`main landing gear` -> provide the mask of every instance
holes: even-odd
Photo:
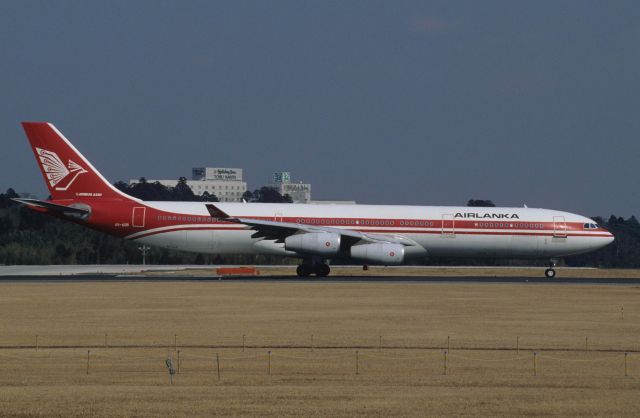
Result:
[[[555,277],[556,275],[555,266],[556,268],[556,260],[550,260],[549,264],[549,268],[545,270],[545,276],[550,279]]]
[[[330,271],[330,267],[326,264],[321,262],[322,263],[315,263],[311,264],[305,263],[302,264],[297,267],[296,272],[299,277],[307,277],[314,273],[318,277],[325,277],[329,275]]]

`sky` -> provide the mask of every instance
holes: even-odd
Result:
[[[9,187],[46,197],[45,187],[19,122],[25,120],[53,122],[109,181],[190,176],[192,166],[241,167],[252,190],[270,181],[274,171],[291,171],[293,179],[312,183],[312,198],[352,200],[374,204],[464,205],[468,199],[491,199],[498,205],[554,208],[592,216],[639,216],[638,165],[640,156],[640,2],[634,1],[268,1],[136,1],[5,1],[0,8],[0,191]]]

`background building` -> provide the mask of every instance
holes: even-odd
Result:
[[[195,195],[201,195],[205,192],[213,194],[222,202],[228,202],[241,201],[243,193],[247,190],[247,184],[243,180],[243,171],[239,168],[225,168],[203,167],[192,168],[192,179],[187,180],[187,184]],[[148,183],[158,182],[164,186],[175,187],[178,181],[177,179],[171,180],[165,180],[147,179]],[[130,180],[130,184],[139,182],[137,180]]]
[[[243,170],[240,168],[224,168],[202,167],[198,167],[196,168],[192,168],[192,180],[212,180],[235,181],[243,181]]]
[[[273,178],[273,182],[270,186],[275,188],[283,196],[286,194],[290,195],[294,203],[308,203],[311,199],[311,184],[299,182],[297,183],[291,182],[291,176],[290,172],[275,172]]]

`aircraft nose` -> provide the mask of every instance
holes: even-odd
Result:
[[[611,232],[607,231],[606,232],[607,234],[606,241],[605,245],[607,245],[611,243],[615,240],[615,237]]]
[[[597,249],[602,248],[610,244],[615,240],[615,236],[610,232],[606,230],[602,231],[604,232],[601,236],[597,238],[597,243],[593,243],[596,244],[594,249]]]

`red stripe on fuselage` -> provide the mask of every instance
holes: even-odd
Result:
[[[510,236],[514,235],[523,236],[549,236],[553,237],[558,236],[551,231],[536,233],[532,232],[512,231],[507,232],[489,231],[455,231],[449,235],[459,235]],[[249,230],[244,227],[189,227],[185,226],[172,229],[166,229],[155,231],[151,231],[128,239],[137,239],[160,234],[181,231],[211,230],[228,231]],[[347,228],[350,230],[366,233],[390,233],[412,235],[426,234],[435,235],[448,234],[438,230],[421,230],[417,231],[397,230],[388,230],[384,229],[372,230],[353,228]],[[608,237],[611,235],[605,234],[567,234],[561,236],[574,237]],[[346,228],[336,228],[339,229],[348,229]]]
[[[407,219],[382,219],[360,218],[318,218],[284,217],[245,216],[244,218],[249,219],[277,221],[298,224],[308,226],[347,227],[351,229],[366,227],[409,228],[443,228],[492,230],[499,229],[509,230],[516,229],[522,229],[542,231],[544,230],[593,232],[598,231],[604,232],[602,228],[587,230],[583,229],[583,223],[577,222],[566,222],[561,224],[552,222],[520,221],[495,221],[461,220]],[[164,219],[174,217],[181,221],[192,219],[194,224],[205,222],[201,219],[212,219],[212,217],[196,215],[171,214],[167,215],[156,215],[156,219],[151,220],[158,224],[154,227],[178,225],[178,223],[173,223],[173,219]],[[227,222],[214,220],[212,223],[229,223]]]

